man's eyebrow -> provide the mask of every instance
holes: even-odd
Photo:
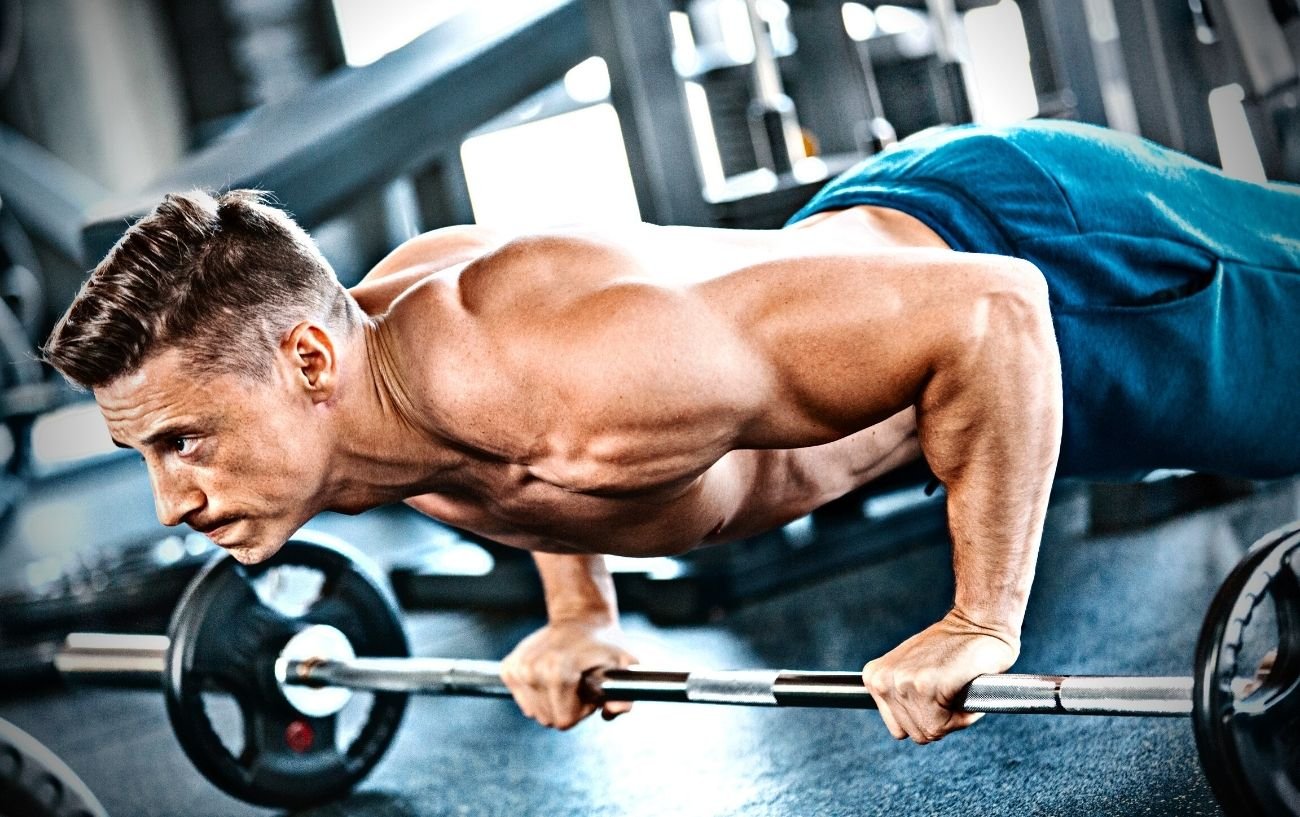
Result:
[[[193,425],[189,423],[177,423],[165,426],[155,431],[143,439],[140,444],[140,448],[150,448],[165,440],[183,436],[192,432]],[[133,447],[123,443],[115,438],[111,438],[114,445],[119,448],[128,449]]]
[[[142,441],[143,447],[152,447],[163,441],[174,438],[184,436],[192,432],[193,425],[189,423],[177,423],[164,426],[146,437]]]

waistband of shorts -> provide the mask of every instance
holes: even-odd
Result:
[[[938,234],[951,249],[962,252],[1016,255],[1016,244],[983,207],[976,202],[964,191],[933,179],[907,179],[881,184],[870,182],[846,184],[831,188],[816,196],[787,221],[787,227],[817,213],[863,205],[883,207],[906,213],[921,221]]]

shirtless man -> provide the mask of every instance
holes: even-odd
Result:
[[[582,672],[634,662],[622,645],[612,584],[599,554],[666,555],[746,536],[794,519],[919,456],[946,489],[957,588],[950,613],[863,669],[891,734],[927,743],[976,720],[947,707],[974,676],[1008,670],[1016,660],[1049,491],[1057,473],[1073,476],[1127,476],[1166,466],[1266,477],[1300,472],[1300,368],[1294,314],[1300,303],[1300,196],[1290,187],[1248,185],[1148,143],[1082,125],[1035,123],[1006,129],[959,128],[909,141],[832,182],[782,231],[744,231],[638,225],[510,237],[476,226],[438,230],[403,243],[351,291],[344,291],[305,233],[252,192],[172,195],[130,230],[92,274],[46,345],[46,358],[71,380],[92,390],[116,442],[144,455],[163,523],[192,525],[247,564],[270,557],[297,528],[322,509],[353,513],[400,499],[442,521],[536,553],[550,622],[508,656],[502,673],[525,715],[565,729],[593,712],[576,694]]]

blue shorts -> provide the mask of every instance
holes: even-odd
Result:
[[[1300,474],[1300,185],[1243,183],[1189,157],[1138,138],[1086,124],[1037,120],[1004,128],[962,126],[919,135],[858,165],[828,185],[791,219],[791,224],[817,212],[867,204],[902,210],[925,222],[955,250],[1016,256],[1033,262],[1046,276],[1063,369],[1064,433],[1058,476],[1129,479],[1159,468],[1179,468],[1257,478]]]

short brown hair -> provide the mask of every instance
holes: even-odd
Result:
[[[308,235],[284,212],[269,204],[265,192],[235,189],[219,196],[203,191],[167,195],[154,211],[132,226],[91,274],[43,347],[44,358],[67,378],[83,388],[98,388],[136,370],[153,355],[173,346],[181,348],[197,374],[240,373],[259,380],[269,369],[269,361],[284,332],[309,316],[341,328],[351,326],[360,312]]]

